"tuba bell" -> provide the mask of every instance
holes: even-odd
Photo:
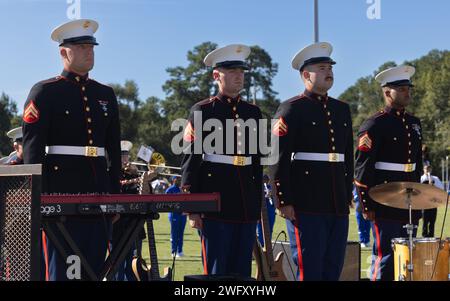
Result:
[[[166,161],[164,157],[161,153],[154,152],[151,157],[151,159],[148,165],[149,170],[152,171],[154,170],[157,174],[165,176],[173,176],[178,177],[182,176],[178,173],[174,173],[170,171],[172,170],[176,170],[178,171],[182,168],[178,167],[170,166],[166,166]]]
[[[166,165],[166,161],[164,157],[161,153],[155,152],[153,152],[153,153],[150,160],[147,164],[135,162],[132,162],[132,164],[137,166],[139,170],[139,172],[143,173],[148,171],[152,173],[156,172],[158,175],[167,176],[175,176],[180,177],[180,173],[172,173],[171,170],[176,170],[177,172],[181,169],[180,167],[168,166]]]
[[[165,158],[164,157],[161,153],[155,152],[154,151],[148,164],[147,166],[148,166],[149,171],[156,171],[157,173],[161,173],[164,169],[166,162]]]

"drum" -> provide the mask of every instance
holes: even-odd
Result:
[[[449,258],[450,254],[449,247],[449,239],[439,241],[439,238],[413,238],[413,281],[448,281],[449,273]],[[404,238],[394,238],[392,241],[392,248],[394,252],[394,269],[395,281],[409,281],[410,279],[408,268],[408,264],[410,263],[410,258],[408,244],[408,239]],[[431,278],[436,260],[437,255],[437,262],[433,278]]]

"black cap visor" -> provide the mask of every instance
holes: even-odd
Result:
[[[394,87],[401,86],[407,86],[414,87],[414,86],[410,80],[399,80],[397,81],[389,82],[383,85],[383,87],[390,86]]]
[[[223,61],[225,62],[216,63],[214,67],[215,68],[221,68],[230,69],[237,68],[241,68],[245,70],[249,70],[249,66],[243,61]]]
[[[72,38],[64,39],[63,43],[60,44],[60,46],[63,46],[67,44],[87,44],[98,45],[98,43],[96,41],[95,37],[91,36],[82,36],[80,37],[76,37]]]
[[[314,57],[316,58],[312,58],[305,61],[303,65],[300,69],[301,72],[305,66],[314,64],[323,63],[329,63],[332,65],[336,64],[335,60],[334,62],[330,57]]]

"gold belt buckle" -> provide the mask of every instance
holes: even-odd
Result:
[[[405,166],[404,171],[407,172],[412,172],[414,169],[414,165],[412,164],[405,164]]]
[[[85,156],[90,157],[97,157],[97,147],[87,146],[85,148]]]
[[[241,156],[234,156],[233,165],[238,166],[244,166],[245,164],[245,157]]]
[[[338,162],[339,158],[339,157],[338,153],[331,153],[327,154],[329,155],[328,161],[331,162]]]

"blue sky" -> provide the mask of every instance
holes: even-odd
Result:
[[[96,65],[90,76],[103,83],[123,83],[128,79],[136,80],[140,89],[140,96],[143,100],[150,96],[165,97],[161,87],[168,78],[165,68],[187,64],[186,53],[195,46],[208,40],[222,45],[234,43],[258,45],[268,51],[274,62],[279,63],[279,71],[272,85],[282,101],[304,90],[297,73],[290,65],[291,58],[300,49],[313,42],[313,0],[228,0],[224,1],[198,0],[81,0],[81,18],[94,18],[101,24],[96,36],[100,44],[96,49]],[[392,60],[398,63],[423,56],[433,49],[450,50],[450,0],[319,0],[320,14],[320,40],[332,43],[334,47],[333,57],[338,63],[335,67],[335,84],[329,94],[336,97],[360,77],[369,75],[384,62]],[[0,46],[0,92],[5,92],[17,102],[20,112],[31,87],[36,82],[59,74],[62,70],[57,44],[50,39],[51,29],[68,20],[67,13],[71,0],[0,0],[0,35],[2,39]],[[373,1],[381,1],[381,19],[371,21],[365,13]]]

